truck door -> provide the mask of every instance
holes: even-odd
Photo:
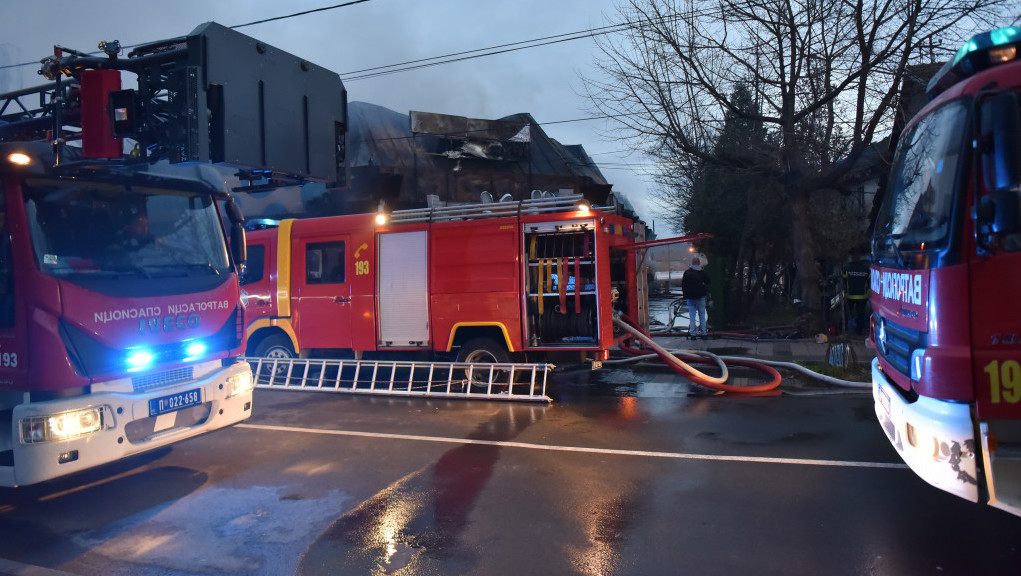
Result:
[[[249,325],[261,318],[271,316],[275,313],[274,301],[275,291],[275,283],[268,272],[273,269],[274,265],[270,259],[275,257],[275,250],[271,249],[272,245],[261,237],[249,240],[247,244],[247,259],[244,270],[240,277],[240,282],[243,292],[247,296],[246,321]]]
[[[14,382],[24,383],[29,364],[27,354],[26,318],[24,314],[16,314],[17,304],[16,299],[14,254],[12,247],[11,228],[8,224],[8,212],[2,182],[0,182],[0,388],[10,388]]]
[[[427,231],[419,231],[379,234],[378,239],[378,286],[379,348],[389,348],[424,347],[429,345],[428,262]]]
[[[350,236],[345,234],[298,239],[292,259],[297,266],[292,272],[296,285],[301,287],[296,293],[293,314],[299,344],[303,349],[317,348],[350,349],[353,345],[350,331],[352,311],[349,260]]]

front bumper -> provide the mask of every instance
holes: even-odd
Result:
[[[252,415],[252,388],[231,397],[231,377],[246,375],[251,382],[251,370],[248,363],[240,362],[213,371],[193,381],[136,393],[96,392],[88,395],[17,405],[13,412],[13,466],[0,466],[0,486],[29,485],[118,460],[240,422]],[[93,407],[102,408],[103,428],[97,432],[71,439],[28,443],[19,440],[22,434],[20,423],[26,419]],[[150,401],[177,393],[199,390],[200,400],[198,404],[154,416],[150,415]]]
[[[922,397],[913,402],[906,401],[879,368],[879,359],[874,359],[872,365],[873,394],[877,417],[888,438],[903,460],[919,477],[936,487],[971,501],[978,502],[979,497],[976,468],[976,445],[970,405]]]

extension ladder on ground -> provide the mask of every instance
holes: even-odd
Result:
[[[252,368],[256,388],[322,391],[342,393],[521,401],[552,401],[546,393],[548,374],[555,366],[551,364],[512,363],[462,363],[452,362],[316,359],[289,359],[246,357]]]

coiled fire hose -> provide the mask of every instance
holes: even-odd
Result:
[[[818,373],[796,363],[727,356],[719,356],[706,352],[697,352],[698,356],[690,356],[696,351],[669,351],[656,344],[649,335],[634,327],[634,321],[625,315],[620,318],[614,317],[614,322],[629,334],[645,343],[656,353],[650,354],[630,347],[624,341],[628,339],[626,335],[618,343],[621,350],[632,356],[631,361],[659,356],[678,374],[708,388],[725,391],[751,393],[768,391],[777,388],[783,378],[775,368],[785,368],[797,371],[814,379],[838,386],[864,389],[873,387],[870,383],[843,380]],[[773,376],[773,380],[766,384],[753,386],[733,386],[714,382],[727,380],[726,364],[751,367],[767,373]],[[724,367],[722,377],[711,377],[691,367],[679,359],[676,354],[689,354],[685,358],[690,361],[704,363],[712,361]]]
[[[678,374],[685,377],[702,386],[712,389],[726,392],[745,393],[757,393],[769,391],[778,387],[782,379],[780,373],[773,368],[755,361],[743,360],[732,360],[725,362],[719,359],[723,368],[721,376],[715,378],[696,369],[674,354],[654,342],[652,338],[636,328],[626,315],[614,318],[614,322],[624,330],[648,346]],[[729,373],[726,366],[728,362],[732,365],[749,366],[773,376],[770,382],[758,385],[742,386],[729,385],[725,383],[729,378]],[[632,355],[643,353],[628,346],[622,341],[618,344],[621,349]],[[712,361],[700,356],[686,356],[687,361],[696,362],[705,362]]]

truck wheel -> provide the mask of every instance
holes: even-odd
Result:
[[[502,345],[489,338],[476,338],[465,342],[461,347],[457,357],[457,362],[470,363],[492,363],[497,364],[510,362],[509,354]],[[489,387],[489,375],[487,370],[483,375],[482,371],[472,371],[473,375],[469,382],[468,375],[469,370],[464,370],[464,382],[476,387]],[[509,382],[509,370],[494,371],[492,378],[494,385],[498,385],[502,390]]]
[[[272,334],[261,340],[256,346],[252,356],[265,358],[271,360],[289,360],[296,357],[289,339],[285,335],[277,334]],[[263,362],[257,377],[259,384],[271,384],[281,381],[286,381],[290,367],[289,363],[283,362],[274,366],[273,362]]]
[[[291,359],[297,357],[291,346],[290,340],[285,335],[275,334],[267,337],[261,340],[254,350],[254,356],[275,359]]]
[[[463,344],[460,349],[457,356],[457,362],[476,363],[505,363],[509,362],[509,355],[502,345],[491,339],[487,338],[476,338],[468,341]]]

